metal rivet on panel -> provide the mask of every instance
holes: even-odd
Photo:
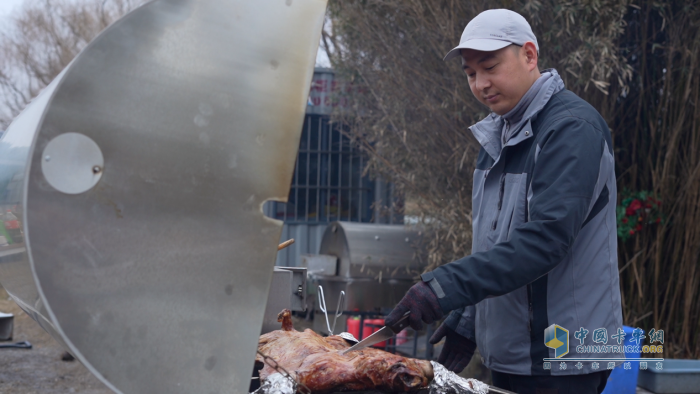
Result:
[[[525,136],[529,136],[529,131],[525,131]]]

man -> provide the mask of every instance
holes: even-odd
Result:
[[[407,311],[411,311],[411,325],[416,328],[440,319],[444,313],[452,312],[431,338],[432,344],[446,338],[438,361],[457,373],[468,364],[477,346],[496,386],[520,393],[601,393],[610,372],[606,362],[566,362],[567,358],[623,358],[624,354],[612,352],[602,354],[576,353],[576,345],[593,343],[593,332],[602,329],[613,336],[622,325],[617,256],[615,204],[616,186],[611,136],[606,123],[594,108],[564,87],[563,82],[555,69],[539,71],[538,66],[539,46],[528,22],[516,12],[501,9],[484,11],[468,23],[458,46],[446,55],[445,60],[460,56],[472,93],[493,112],[470,129],[481,145],[473,181],[473,235],[472,254],[422,275],[422,281],[412,287],[386,320],[390,326]],[[596,344],[601,345],[602,337],[598,334]]]

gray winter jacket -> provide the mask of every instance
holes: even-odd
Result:
[[[563,368],[560,362],[570,358],[624,358],[624,353],[582,354],[575,351],[580,342],[573,334],[582,327],[589,331],[585,344],[593,346],[592,333],[599,328],[606,328],[609,336],[622,326],[617,255],[616,220],[616,185],[611,136],[605,121],[593,107],[570,91],[564,89],[540,102],[532,102],[519,129],[509,131],[510,137],[501,149],[501,132],[487,132],[477,124],[470,129],[482,145],[473,178],[473,235],[472,254],[423,275],[423,280],[433,288],[444,312],[452,311],[445,323],[457,332],[476,341],[486,367],[500,372],[524,375],[562,375],[583,374],[605,370],[608,364],[601,362],[598,370],[591,362],[566,362]],[[544,329],[556,323],[569,331],[569,353],[550,364],[552,369],[546,369],[543,358],[555,358],[555,351],[545,346]]]

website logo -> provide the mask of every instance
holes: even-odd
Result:
[[[559,325],[553,324],[545,329],[544,334],[544,343],[546,347],[550,348],[555,350],[555,358],[560,358],[569,353],[569,331]]]

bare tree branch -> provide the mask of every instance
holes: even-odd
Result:
[[[0,34],[0,103],[0,129],[4,129],[10,122],[28,103],[37,94],[57,76],[88,43],[109,25],[144,0],[133,2],[126,0],[82,0],[78,1],[30,0],[18,13],[12,17],[11,22]]]

